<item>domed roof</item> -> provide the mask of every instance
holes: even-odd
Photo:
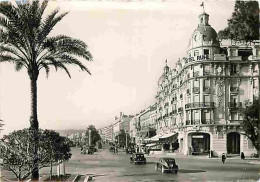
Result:
[[[205,42],[207,42],[207,45],[214,46],[219,46],[219,42],[217,38],[217,34],[215,30],[208,24],[208,21],[209,15],[205,12],[199,15],[199,24],[197,28],[194,31],[189,42],[189,49],[201,46],[205,46]]]
[[[217,42],[217,34],[215,30],[209,25],[201,25],[194,31],[193,35],[197,33],[198,32],[202,34],[203,36],[203,40],[205,41],[209,41],[213,40],[213,42]]]

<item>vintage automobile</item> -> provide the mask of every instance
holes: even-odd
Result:
[[[130,162],[136,164],[146,164],[146,159],[143,153],[135,153],[131,155],[130,158]]]
[[[167,171],[169,172],[173,172],[177,174],[178,172],[178,165],[176,163],[174,158],[164,157],[162,158],[160,158],[158,162],[155,163],[155,169],[156,171],[160,169],[161,169],[161,172],[164,173]]]
[[[110,152],[114,152],[114,147],[112,145],[109,149]]]
[[[86,153],[90,154],[94,154],[93,153],[98,151],[96,147],[93,145],[92,145],[88,148],[88,152]]]
[[[133,148],[127,148],[126,150],[126,154],[131,154],[135,153],[135,149]]]

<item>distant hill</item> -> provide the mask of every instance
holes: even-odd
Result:
[[[83,133],[87,130],[79,130],[70,129],[66,130],[56,130],[56,132],[60,133],[60,135],[64,136],[68,136],[72,134],[81,133]]]

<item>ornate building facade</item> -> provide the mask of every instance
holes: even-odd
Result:
[[[243,131],[240,125],[242,121],[242,108],[250,105],[255,97],[259,97],[259,74],[260,58],[259,43],[254,43],[251,45],[238,44],[234,45],[229,43],[220,45],[218,40],[216,31],[209,25],[209,15],[204,12],[199,15],[199,22],[198,26],[192,34],[187,52],[187,56],[177,61],[175,68],[171,69],[167,66],[167,60],[163,73],[158,82],[158,89],[156,97],[157,101],[157,114],[156,127],[158,136],[178,134],[179,152],[186,155],[193,154],[206,154],[210,151],[217,156],[223,153],[232,154],[239,154],[243,151],[245,155],[250,155],[257,152],[252,145],[251,141],[242,135]],[[168,143],[175,142],[168,140]]]

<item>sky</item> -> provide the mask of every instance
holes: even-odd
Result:
[[[189,40],[198,23],[198,15],[202,12],[201,1],[88,1],[72,0],[70,1],[51,1],[46,11],[46,15],[59,6],[61,12],[70,11],[55,27],[50,36],[62,34],[83,40],[88,46],[89,50],[93,56],[93,62],[81,60],[89,69],[92,75],[81,71],[78,67],[70,66],[71,79],[62,71],[51,70],[49,78],[46,78],[45,71],[41,72],[38,81],[38,118],[41,129],[86,129],[88,125],[92,124],[99,128],[112,124],[116,115],[121,111],[128,115],[134,115],[156,102],[155,97],[157,90],[157,82],[162,72],[167,58],[168,64],[173,69],[177,60],[186,55]],[[0,63],[0,118],[6,123],[1,134],[6,134],[12,131],[29,127],[30,107],[30,84],[26,69],[16,73],[12,64]],[[217,32],[227,26],[227,20],[231,17],[234,7],[234,1],[223,1],[204,1],[205,11],[210,15],[209,23]]]

